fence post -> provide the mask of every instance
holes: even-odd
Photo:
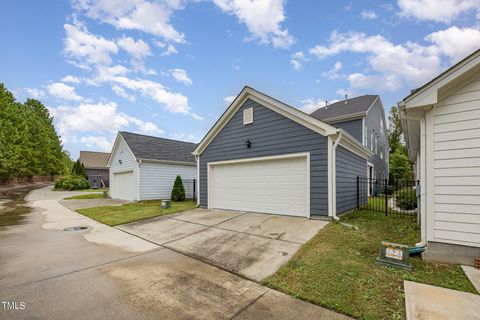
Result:
[[[385,185],[384,189],[385,199],[385,215],[388,216],[388,190],[387,192],[388,185],[388,181],[389,180],[385,179]]]
[[[361,177],[357,176],[357,210],[361,209],[360,208],[360,192],[359,188],[360,184],[360,178]]]
[[[193,202],[197,201],[196,200],[196,179],[193,179],[193,195],[192,199],[193,197]]]

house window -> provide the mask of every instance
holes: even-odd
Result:
[[[383,159],[383,149],[384,148],[380,147],[380,158]]]
[[[375,154],[379,154],[377,153],[378,149],[378,140],[379,139],[375,138]]]
[[[373,133],[371,133],[370,150],[372,151],[374,150],[373,145],[374,147],[374,137]]]
[[[382,120],[381,122],[381,132],[383,135],[384,131],[384,125]]]

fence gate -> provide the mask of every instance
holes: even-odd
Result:
[[[357,177],[357,210],[365,210],[378,212],[397,217],[405,217],[417,221],[418,217],[418,197],[420,188],[419,181],[378,179],[362,177]]]

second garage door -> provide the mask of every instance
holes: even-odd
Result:
[[[114,173],[114,197],[118,199],[129,200],[133,200],[133,190],[134,192],[133,183],[133,171],[127,171],[129,172]]]
[[[243,161],[214,164],[209,164],[209,199],[211,208],[226,209],[307,217],[309,216],[309,168],[306,155],[299,157]]]

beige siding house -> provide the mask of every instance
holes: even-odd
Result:
[[[475,257],[480,256],[480,50],[478,50],[411,94],[398,104],[400,110],[410,157],[415,163],[417,175],[421,181],[420,202],[422,240],[419,246],[426,245],[425,258],[436,261],[473,265]]]

